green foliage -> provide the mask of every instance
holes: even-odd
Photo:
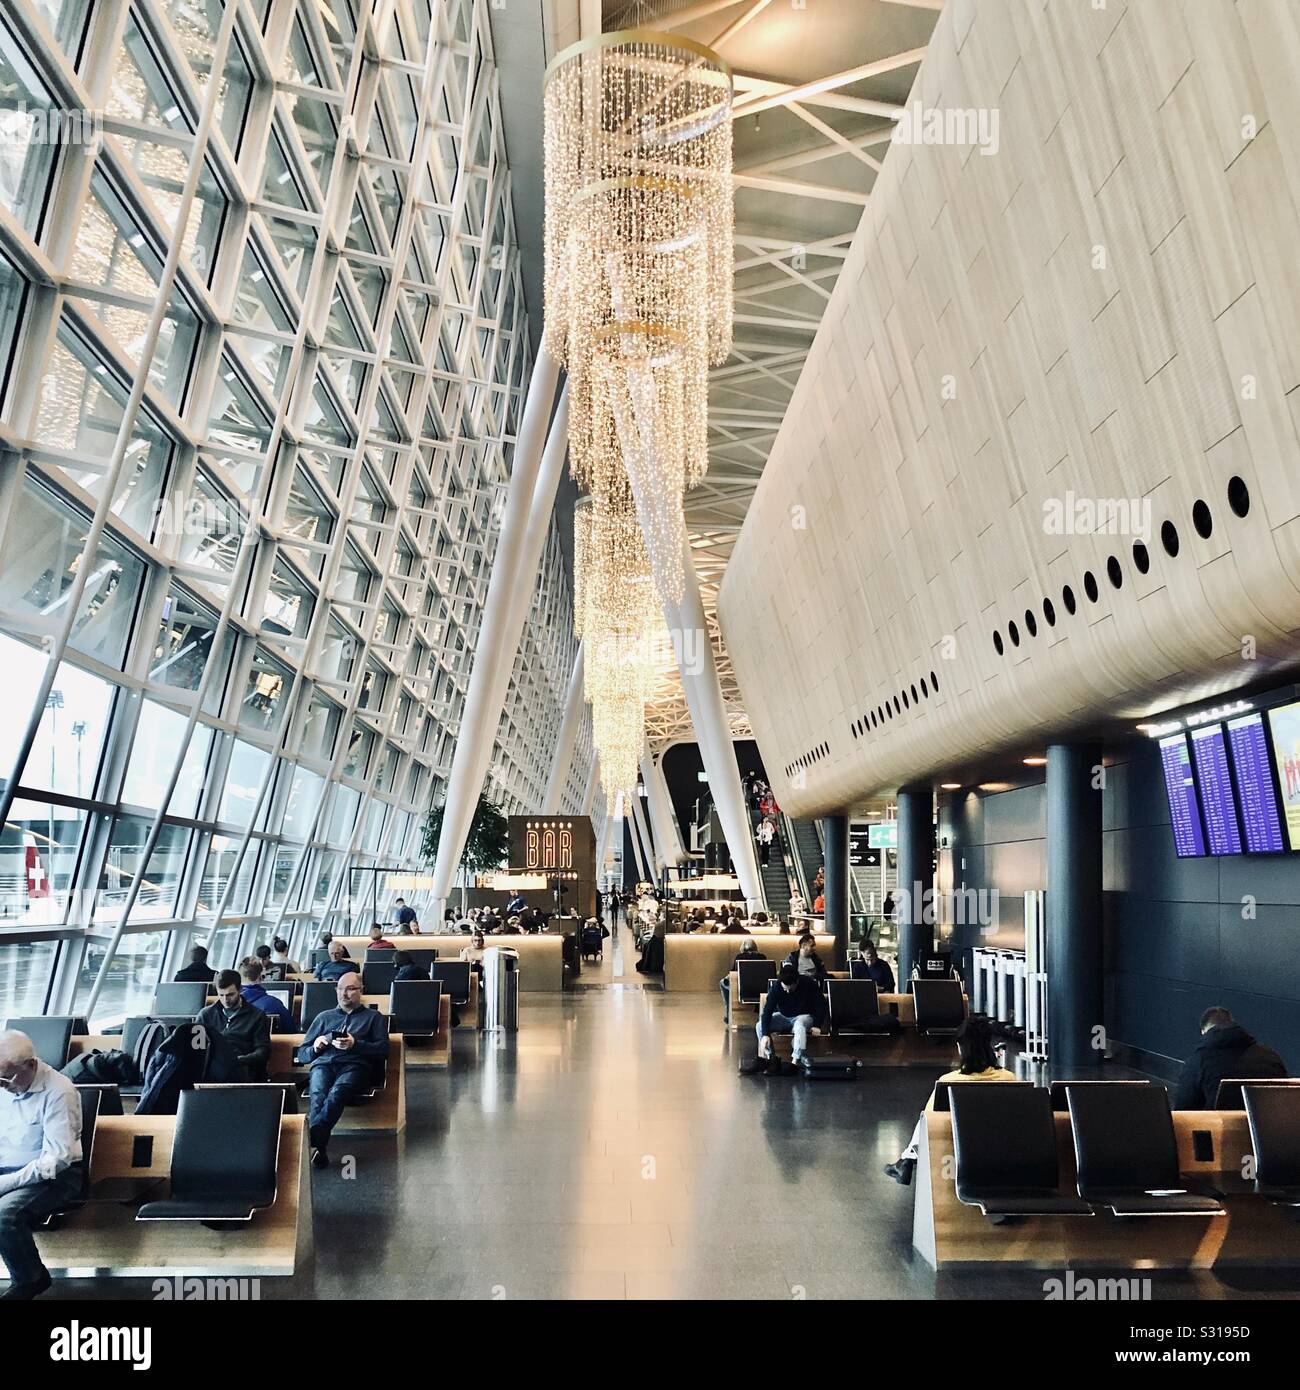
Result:
[[[508,862],[509,845],[507,816],[484,794],[480,798],[469,830],[460,866],[470,876],[504,867]],[[440,805],[430,810],[425,820],[422,844],[422,858],[431,866],[436,858],[445,808]]]

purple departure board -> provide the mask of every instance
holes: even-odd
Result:
[[[1201,857],[1207,853],[1192,767],[1190,750],[1184,733],[1159,739],[1177,857]]]
[[[1211,855],[1234,855],[1242,853],[1242,842],[1236,814],[1223,725],[1215,723],[1191,730],[1191,741],[1205,822],[1208,850]]]
[[[1268,754],[1267,737],[1262,714],[1251,714],[1227,722],[1226,728],[1232,759],[1234,777],[1247,851],[1251,853],[1279,853],[1285,849],[1280,813]]]

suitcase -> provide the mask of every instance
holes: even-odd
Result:
[[[841,1055],[831,1054],[815,1055],[804,1055],[798,1068],[803,1078],[819,1080],[856,1080],[859,1066],[857,1059]]]

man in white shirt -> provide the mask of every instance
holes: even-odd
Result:
[[[10,1286],[0,1299],[22,1301],[33,1299],[49,1288],[52,1280],[39,1255],[32,1232],[49,1214],[62,1208],[78,1191],[80,1175],[75,1167],[81,1160],[81,1101],[75,1087],[69,1080],[35,1057],[31,1040],[19,1031],[0,1032],[0,1257],[9,1272]]]

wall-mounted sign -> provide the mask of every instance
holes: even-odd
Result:
[[[897,849],[897,820],[869,825],[869,845],[873,848],[880,848]]]
[[[871,845],[870,832],[873,827],[865,825],[850,828],[849,864],[853,868],[878,868],[880,864],[881,849]]]

